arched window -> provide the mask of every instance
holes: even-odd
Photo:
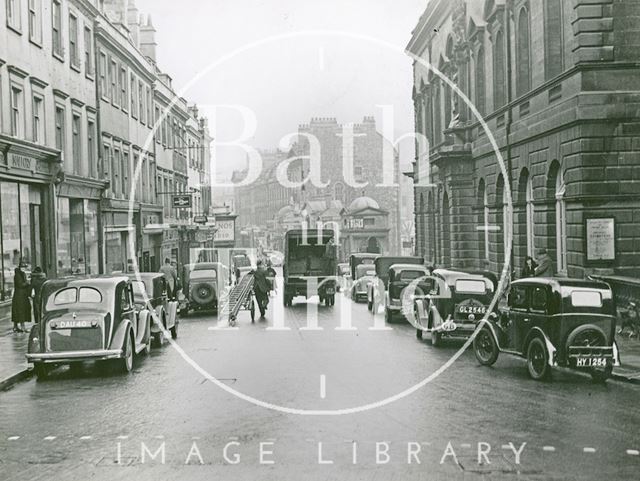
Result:
[[[523,7],[519,12],[517,28],[517,58],[516,95],[519,97],[531,90],[530,53],[530,27],[529,12],[527,8]]]
[[[545,79],[548,80],[557,76],[563,72],[564,68],[564,52],[563,25],[564,25],[562,0],[545,0],[544,7],[544,26],[545,48]]]
[[[334,186],[334,200],[338,200],[342,202],[343,206],[344,204],[344,186],[341,182],[337,182]]]
[[[567,269],[566,214],[566,207],[564,198],[565,194],[565,186],[562,169],[559,168],[556,175],[555,189],[556,231],[556,244],[557,248],[556,252],[557,256],[557,269],[558,273],[566,275]]]
[[[501,173],[498,177],[496,185],[496,200],[495,204],[496,212],[496,219],[499,231],[502,232],[502,240],[498,236],[496,239],[496,244],[498,255],[498,262],[501,263],[505,261],[502,257],[506,252],[506,248],[511,229],[511,221],[509,218],[508,214],[506,194],[504,178]]]
[[[535,211],[534,206],[533,185],[531,176],[527,175],[526,185],[525,200],[526,226],[527,250],[527,255],[534,257],[535,241],[534,243],[535,236],[534,219]]]
[[[485,114],[486,91],[485,82],[485,56],[484,47],[481,46],[478,50],[476,57],[475,68],[475,98],[477,110],[483,115]]]
[[[493,74],[494,90],[494,110],[504,106],[506,102],[506,70],[505,59],[506,61],[504,36],[502,31],[498,30],[495,36],[494,45],[494,70]]]

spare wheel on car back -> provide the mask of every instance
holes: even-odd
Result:
[[[200,304],[207,304],[212,303],[215,299],[215,294],[214,287],[212,284],[205,282],[200,282],[194,286],[192,292],[192,296],[193,300]]]

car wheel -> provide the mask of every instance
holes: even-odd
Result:
[[[178,335],[178,324],[177,320],[174,324],[174,325],[170,330],[172,339],[177,339]]]
[[[488,328],[483,328],[478,333],[473,342],[474,353],[479,363],[484,366],[490,366],[494,364],[498,358],[499,354],[499,350],[495,339],[492,332]]]
[[[550,367],[548,363],[548,353],[545,345],[542,339],[538,337],[534,337],[530,342],[527,349],[527,365],[529,374],[533,380],[542,380],[548,377],[550,372]]]
[[[385,309],[385,322],[389,324],[393,322],[393,313],[390,309],[386,308]]]
[[[423,338],[423,330],[419,328],[416,328],[416,338],[420,340],[424,339]]]
[[[437,347],[441,345],[442,341],[442,336],[440,332],[432,331],[431,334],[431,343],[433,347]]]
[[[49,368],[46,364],[38,362],[39,363],[34,363],[34,372],[37,379],[39,381],[45,380],[48,376],[49,372]]]
[[[150,355],[152,347],[153,335],[152,337],[151,328],[150,314],[149,314],[146,325],[147,338],[144,350],[144,354],[146,355]]]
[[[119,364],[120,370],[124,373],[129,373],[133,368],[133,352],[134,354],[133,340],[131,335],[129,331],[126,337],[124,345],[124,349],[123,358],[119,359]]]
[[[610,363],[604,368],[591,368],[590,372],[592,379],[595,383],[605,383],[612,373],[613,367]]]

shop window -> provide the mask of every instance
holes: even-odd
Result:
[[[127,244],[126,240],[127,234],[126,232],[107,232],[105,235],[105,244],[106,268],[108,273],[112,273],[125,272],[126,260],[126,254]]]
[[[98,247],[97,202],[84,199],[78,199],[59,197],[58,202],[58,275],[78,275],[95,274],[99,273],[98,264]]]

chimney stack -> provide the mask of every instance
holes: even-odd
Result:
[[[143,23],[140,27],[139,36],[139,47],[142,54],[156,64],[156,50],[157,44],[155,38],[156,31],[152,23],[151,15],[148,15],[146,24]]]
[[[135,46],[139,47],[139,35],[140,31],[139,20],[139,11],[135,4],[135,0],[129,0],[127,10],[127,26],[130,32],[131,38]]]

